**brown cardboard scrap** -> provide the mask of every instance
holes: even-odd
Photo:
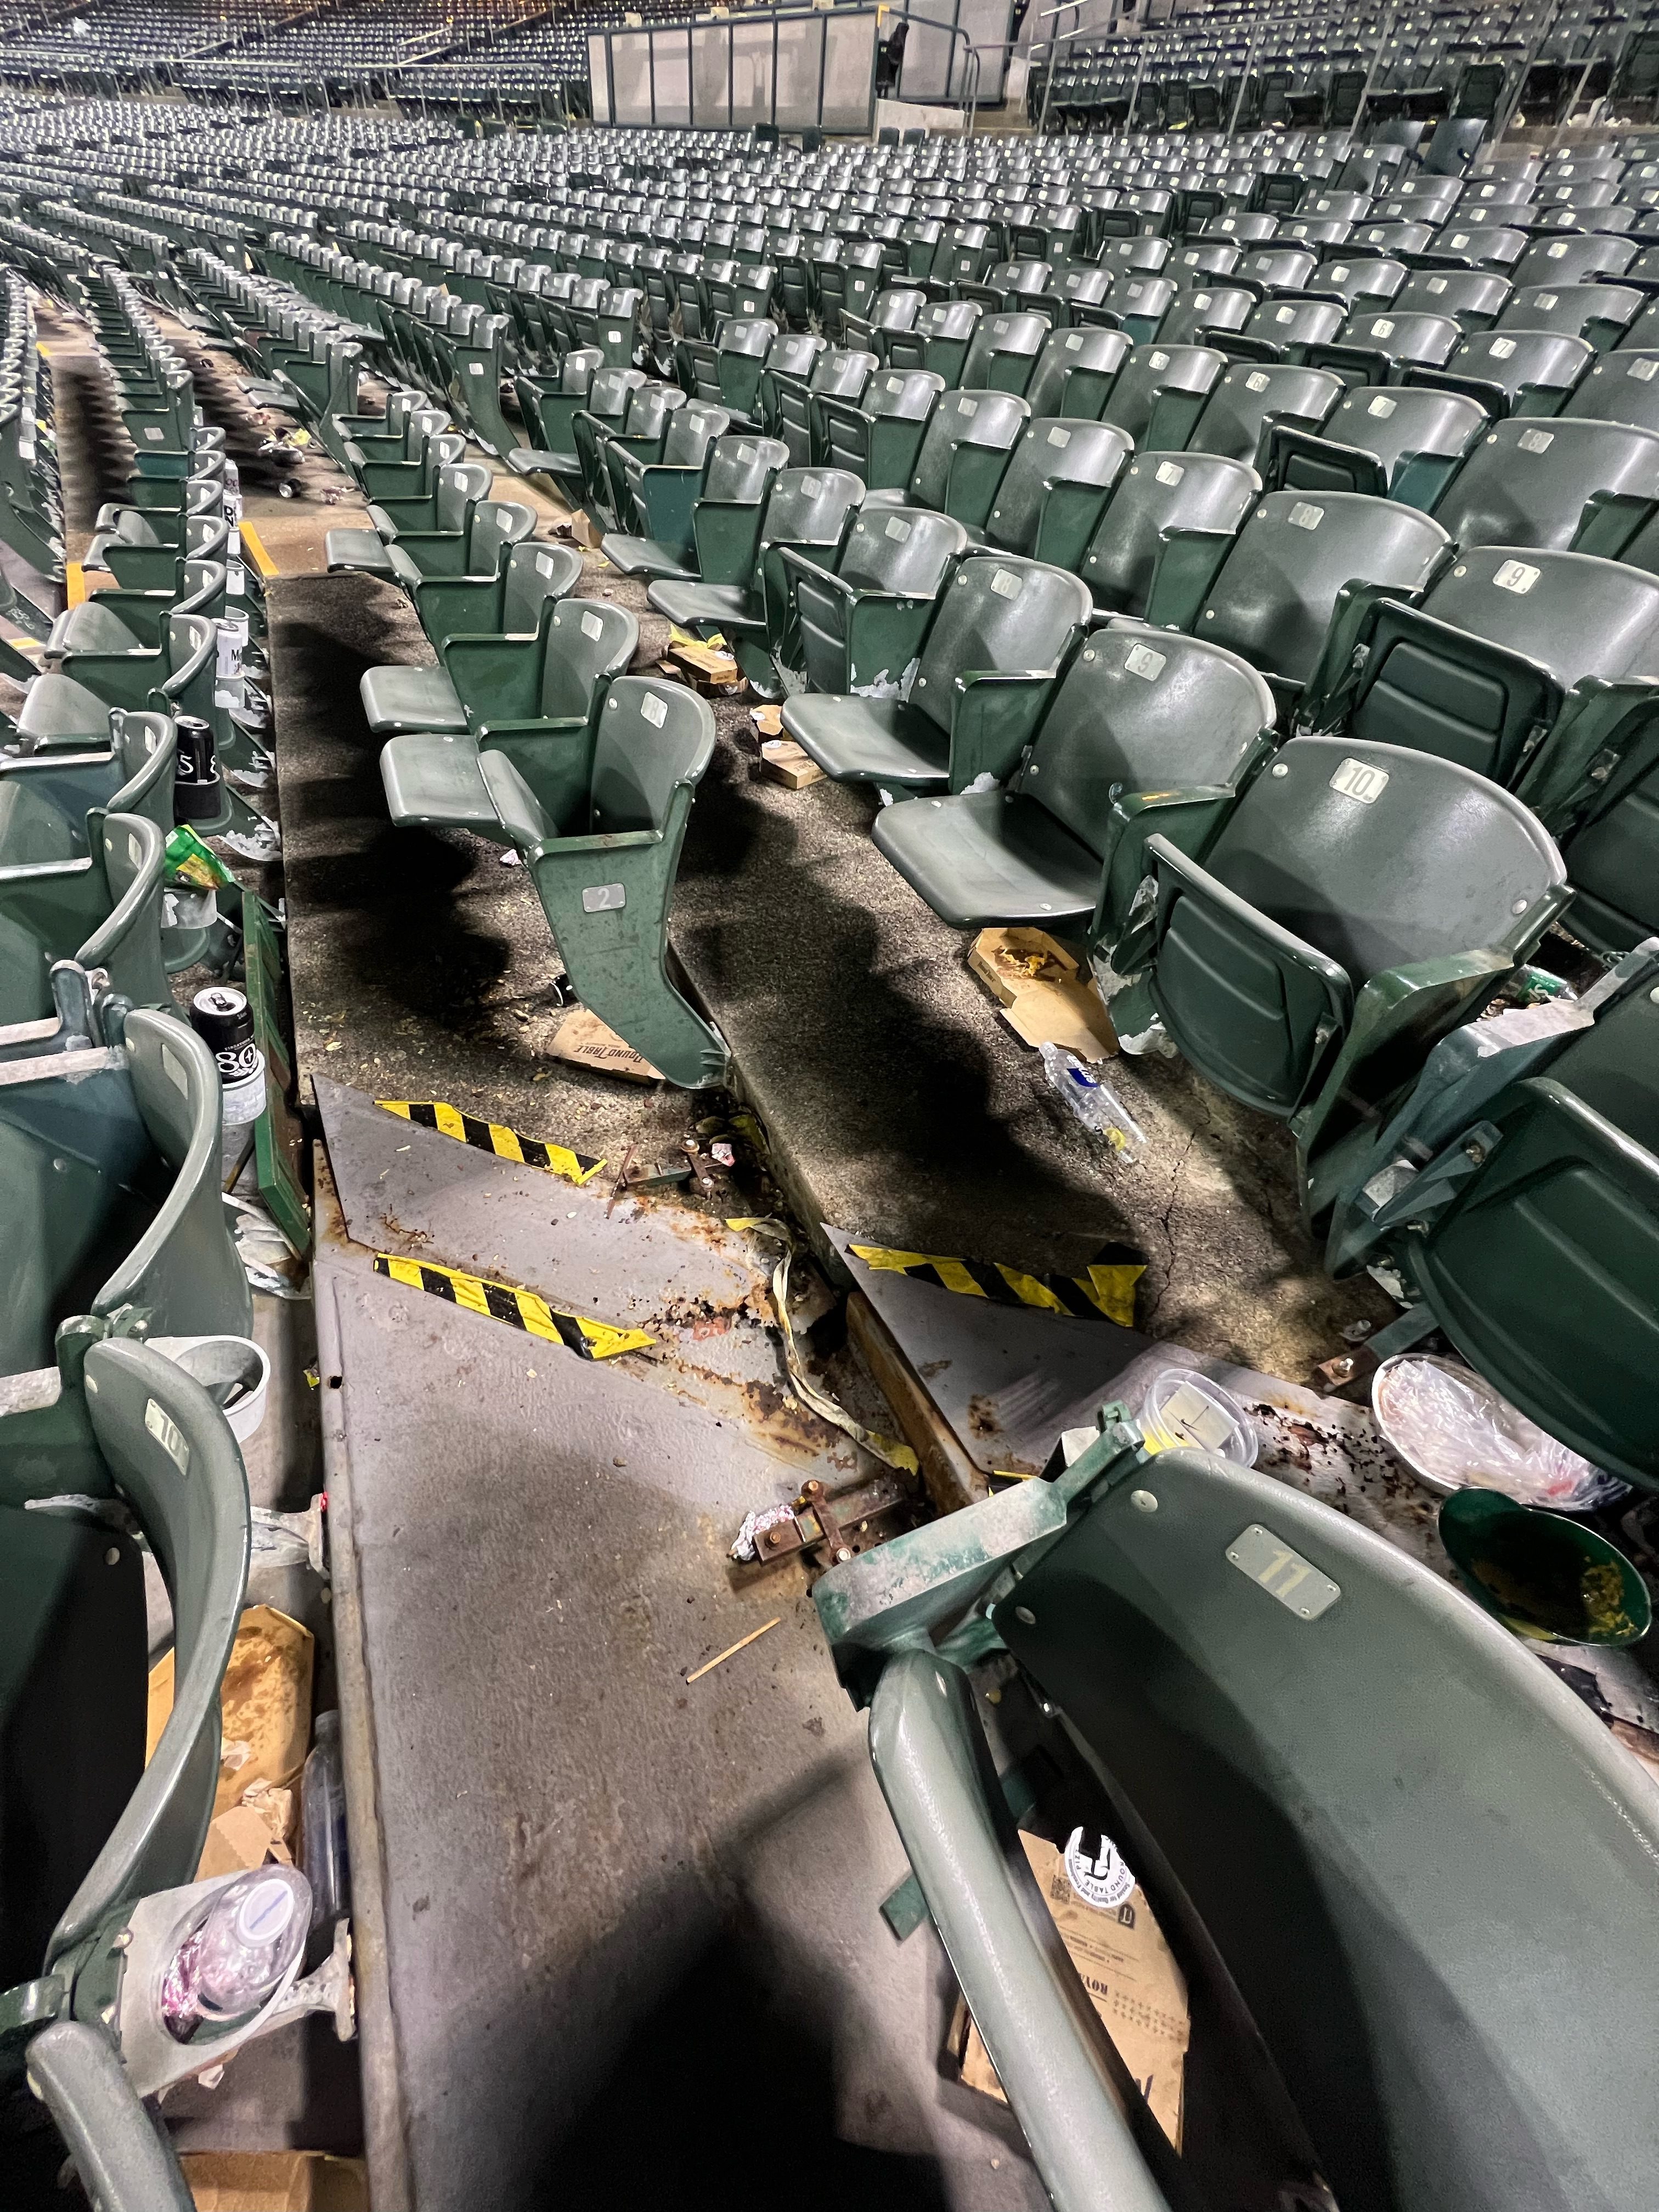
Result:
[[[1076,960],[1053,937],[1036,927],[992,927],[980,932],[969,953],[969,967],[999,1006],[1014,1032],[1034,1048],[1048,1042],[1073,1052],[1079,1059],[1094,1062],[1115,1054],[1117,1046],[1109,1012],[1091,977],[1080,975]]]
[[[763,776],[791,790],[803,788],[823,779],[823,772],[799,744],[784,737],[765,740],[761,746],[761,773]]]
[[[1059,1847],[1022,1832],[1026,1856],[1071,1958],[1113,2043],[1173,2147],[1181,2148],[1184,2060],[1190,2037],[1186,1984],[1139,1886],[1115,1912],[1088,1903],[1073,1890]],[[950,2044],[964,2085],[1003,2100],[1003,2091],[983,2043],[963,2003],[953,2025]]]
[[[366,2164],[362,2160],[339,2158],[318,2151],[270,2150],[185,2152],[179,2160],[198,2212],[368,2212],[369,2203]]]
[[[734,686],[740,678],[737,660],[720,633],[708,641],[701,641],[675,626],[671,626],[669,656],[690,670],[708,687]]]
[[[221,1690],[222,1743],[220,1778],[215,1802],[215,1816],[240,1802],[252,1787],[262,1784],[287,1788],[296,1782],[309,1746],[314,1644],[310,1631],[275,1608],[261,1605],[244,1610]],[[152,1757],[173,1703],[173,1655],[168,1651],[150,1672],[146,1759]]]
[[[292,1856],[285,1843],[273,1833],[260,1813],[249,1804],[237,1804],[215,1817],[210,1827],[195,1878],[200,1881],[258,1868],[272,1858],[283,1864],[292,1864]]]
[[[659,1072],[586,1007],[577,1007],[564,1018],[549,1048],[555,1055],[579,1065],[601,1069],[630,1081],[646,1083],[663,1080]]]
[[[777,704],[762,704],[750,708],[750,718],[756,731],[763,739],[779,738],[782,732],[782,709]]]

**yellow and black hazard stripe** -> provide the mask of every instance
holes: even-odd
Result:
[[[376,1102],[381,1108],[408,1121],[505,1159],[541,1169],[579,1186],[586,1183],[605,1166],[604,1158],[593,1158],[466,1114],[444,1102],[416,1102],[384,1099]]]
[[[374,1262],[376,1274],[441,1298],[465,1310],[489,1316],[536,1337],[560,1343],[585,1359],[602,1359],[650,1347],[655,1340],[645,1331],[617,1328],[590,1317],[556,1309],[535,1293],[436,1264],[377,1252]]]
[[[1002,1304],[1050,1311],[1073,1317],[1109,1320],[1123,1327],[1133,1327],[1135,1285],[1146,1268],[1145,1255],[1131,1247],[1109,1243],[1081,1273],[1033,1274],[1003,1264],[854,1243],[848,1249],[869,1267],[932,1282],[946,1290]]]

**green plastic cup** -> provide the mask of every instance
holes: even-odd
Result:
[[[1652,1607],[1648,1589],[1632,1561],[1597,1531],[1569,1516],[1517,1503],[1495,1492],[1469,1487],[1447,1498],[1438,1514],[1441,1539],[1470,1595],[1514,1633],[1535,1643],[1622,1648],[1640,1640],[1652,1625]]]

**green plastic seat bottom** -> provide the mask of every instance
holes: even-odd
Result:
[[[941,918],[962,928],[1002,923],[1050,923],[1087,919],[1095,910],[1102,865],[1092,853],[1034,800],[994,790],[908,799],[883,810],[872,828],[876,847]]]
[[[743,586],[664,579],[652,583],[647,591],[648,604],[681,628],[712,627],[726,630],[761,629],[764,624],[764,615],[758,609],[753,594]]]
[[[578,477],[580,473],[580,460],[574,452],[557,452],[544,449],[515,448],[506,455],[506,465],[514,473],[525,476],[547,474],[557,477]]]
[[[783,709],[783,728],[830,778],[919,791],[943,791],[949,781],[948,744],[944,732],[901,700],[810,694],[797,696]]]
[[[368,669],[360,679],[360,692],[369,729],[377,735],[387,736],[409,732],[465,732],[468,727],[465,712],[446,672],[441,667],[386,665]]]
[[[480,769],[477,744],[470,736],[423,731],[392,737],[381,751],[380,766],[390,817],[397,826],[460,827],[502,842],[510,842],[503,830]]]
[[[687,564],[670,548],[654,540],[626,533],[607,532],[601,540],[601,550],[614,568],[625,575],[644,574],[655,578],[687,581],[696,580],[697,569]]]
[[[366,571],[390,578],[393,573],[389,550],[373,530],[336,528],[325,533],[325,556],[329,571],[347,570]]]

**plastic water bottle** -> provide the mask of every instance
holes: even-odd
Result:
[[[199,2025],[236,2020],[253,2011],[272,1996],[301,1954],[311,1923],[313,1896],[305,1875],[289,1866],[268,1866],[238,1877],[215,1895],[204,1916],[181,1942],[162,1979],[160,2001],[162,2021],[176,2040],[189,2041]]]
[[[1144,1133],[1112,1089],[1073,1054],[1048,1042],[1040,1047],[1047,1079],[1091,1136],[1109,1151],[1115,1163],[1135,1164],[1145,1156],[1147,1142]]]
[[[331,1709],[317,1715],[313,1747],[305,1763],[301,1782],[301,1863],[313,1890],[312,1927],[332,1934],[333,1923],[349,1911],[349,1875],[338,1711]]]

